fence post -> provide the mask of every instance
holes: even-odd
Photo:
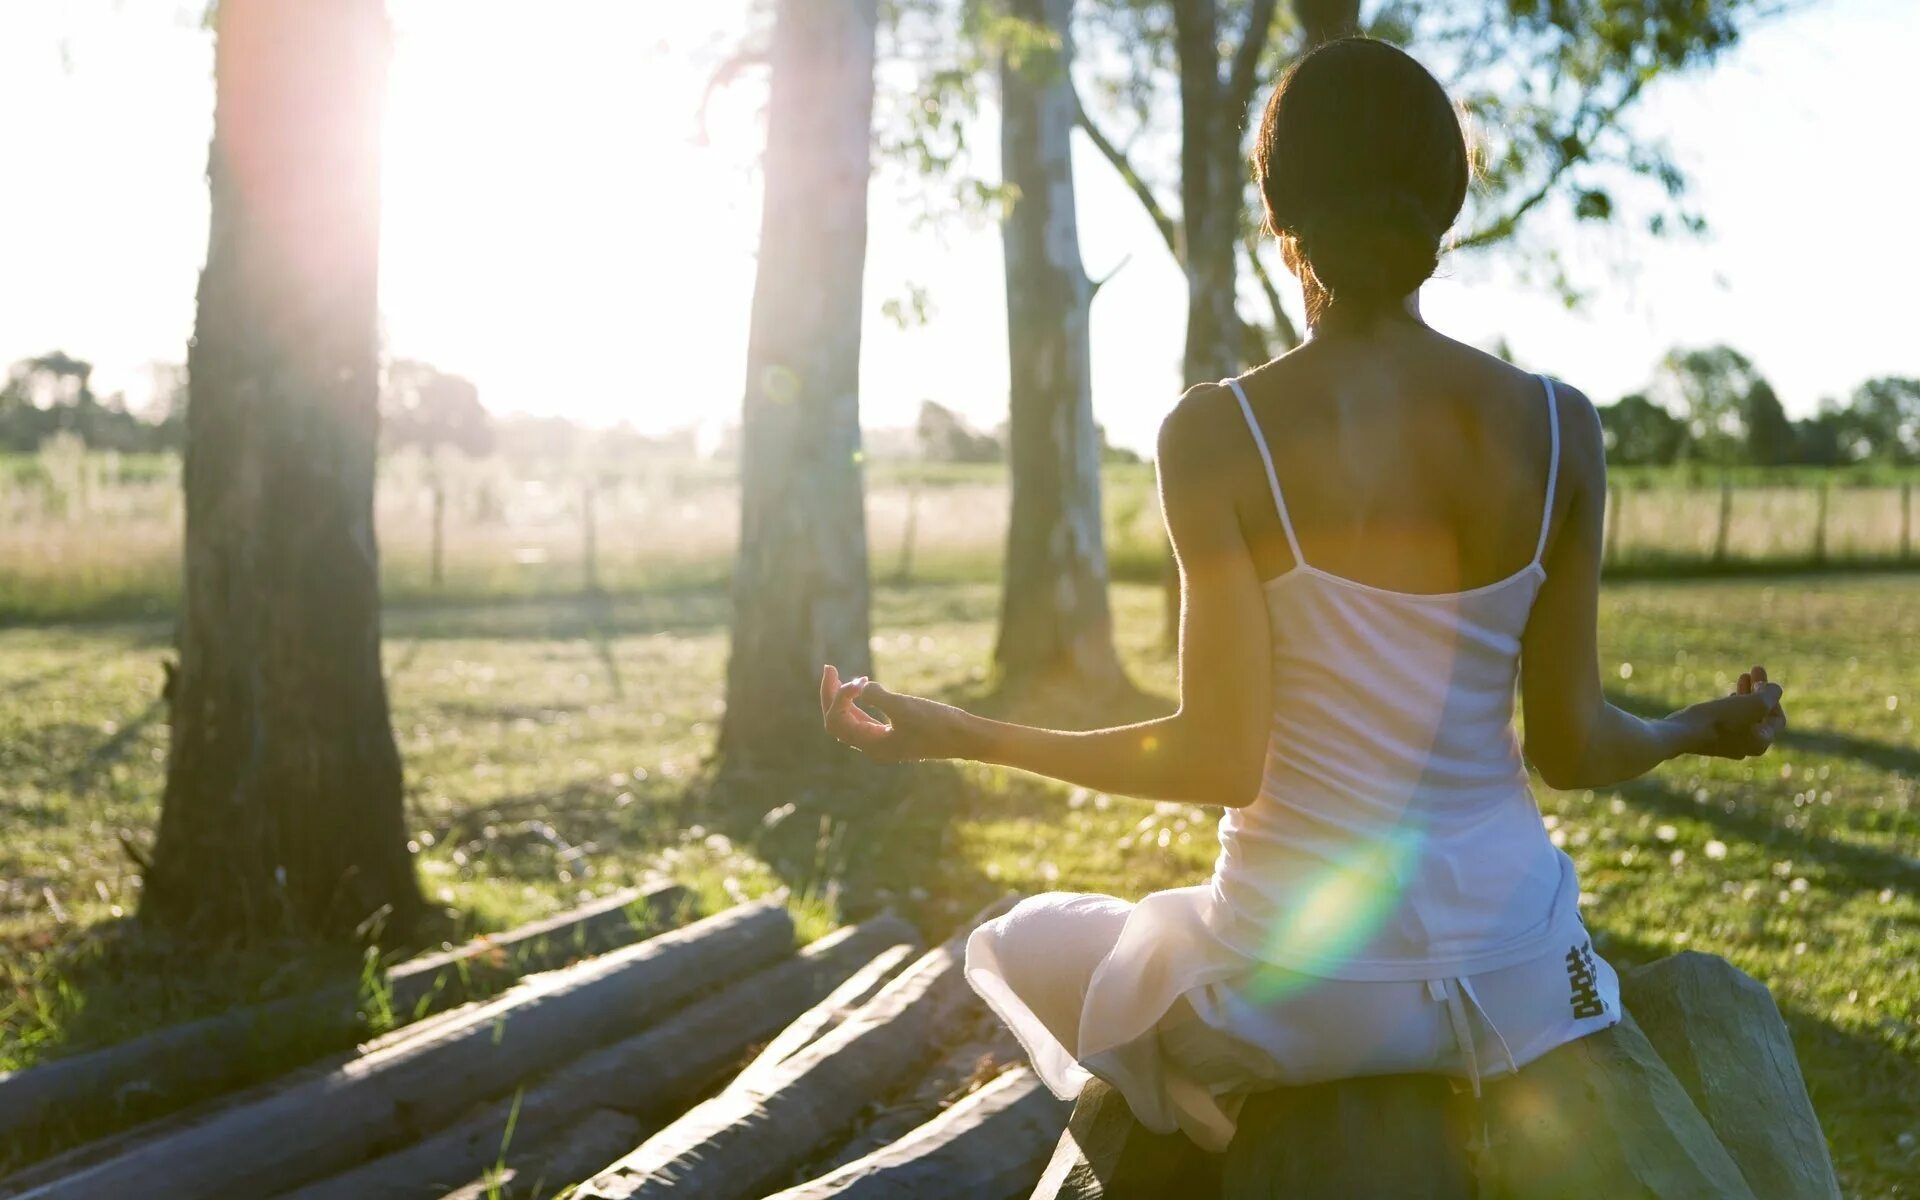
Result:
[[[1824,564],[1826,560],[1827,526],[1829,504],[1830,482],[1823,480],[1819,489],[1816,525],[1813,549],[1813,559],[1816,564]]]
[[[1605,546],[1603,554],[1603,566],[1608,567],[1616,565],[1618,561],[1619,529],[1621,520],[1622,498],[1621,494],[1625,486],[1623,482],[1609,488],[1605,526]]]
[[[432,482],[432,520],[430,562],[430,587],[437,591],[442,587],[444,577],[443,562],[445,499],[445,484],[436,472]]]
[[[1901,492],[1901,504],[1902,508],[1900,542],[1900,557],[1903,561],[1911,557],[1912,499],[1913,486],[1911,480],[1903,482]]]
[[[910,582],[912,561],[917,529],[917,510],[919,495],[919,479],[917,474],[910,474],[908,480],[907,511],[903,532],[896,577],[898,583],[904,585]]]
[[[1725,562],[1727,554],[1730,524],[1732,489],[1730,480],[1723,478],[1722,483],[1715,544],[1711,560],[1717,564]]]
[[[585,590],[590,593],[598,592],[599,588],[597,577],[597,538],[595,501],[596,497],[596,482],[591,477],[583,484],[582,499],[584,578]]]

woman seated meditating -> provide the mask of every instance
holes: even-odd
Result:
[[[1083,733],[1006,724],[825,670],[821,703],[830,733],[881,761],[958,757],[1005,765],[1102,791],[1224,806],[1212,879],[1128,902],[1100,894],[1035,895],[971,935],[967,978],[1022,1041],[1040,1077],[1064,1099],[1095,1074],[1118,1087],[1143,1125],[1223,1150],[1247,1091],[1374,1074],[1437,1071],[1473,1086],[1621,1019],[1617,978],[1583,928],[1574,864],[1551,843],[1532,796],[1512,718],[1516,680],[1525,701],[1526,755],[1551,787],[1619,784],[1683,753],[1738,758],[1762,754],[1785,727],[1780,687],[1754,666],[1730,694],[1648,721],[1608,704],[1598,678],[1595,623],[1606,481],[1601,426],[1586,396],[1443,336],[1423,322],[1417,298],[1470,183],[1462,128],[1440,84],[1413,59],[1383,42],[1348,38],[1316,49],[1289,70],[1265,109],[1255,157],[1267,224],[1304,289],[1311,337],[1302,347],[1240,378],[1189,390],[1164,423],[1157,448],[1161,498],[1183,584],[1179,711],[1156,721]]]

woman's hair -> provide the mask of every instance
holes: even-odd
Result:
[[[1434,273],[1443,237],[1463,206],[1470,175],[1468,148],[1458,116],[1439,82],[1412,57],[1385,42],[1354,36],[1325,43],[1296,62],[1285,74],[1266,105],[1254,157],[1268,229],[1281,239],[1307,291],[1310,315],[1317,316],[1331,301],[1377,312],[1389,310]]]

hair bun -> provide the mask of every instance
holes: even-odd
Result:
[[[1390,301],[1413,292],[1436,271],[1443,229],[1435,229],[1424,205],[1407,191],[1361,194],[1337,208],[1295,223],[1293,234],[1315,279],[1337,300]]]

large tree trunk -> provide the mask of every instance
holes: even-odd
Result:
[[[215,132],[210,160],[211,227],[189,369],[193,393],[187,416],[185,579],[178,672],[171,690],[172,739],[165,800],[141,912],[162,922],[255,933],[290,928],[342,933],[380,911],[404,926],[423,906],[405,843],[401,773],[381,670],[377,555],[372,512],[377,424],[378,146],[389,36],[382,0],[226,0],[219,6]]]
[[[1183,365],[1185,385],[1216,381],[1240,371],[1244,342],[1236,306],[1239,209],[1244,197],[1238,140],[1244,109],[1231,106],[1220,73],[1218,0],[1175,0],[1174,9],[1182,107],[1181,183],[1188,318]]]
[[[858,379],[877,0],[780,0],[774,24],[761,245],[751,318],[741,460],[742,528],[734,587],[735,611],[720,752],[728,767],[795,768],[837,762],[836,747],[820,731],[816,697],[820,665],[832,661],[849,677],[870,673],[868,564],[858,420]]]
[[[1072,0],[1011,0],[1011,15],[1059,35],[1058,54],[1029,53],[1000,61],[1003,176],[1018,194],[1003,227],[1010,377],[1011,508],[1000,632],[994,660],[1007,682],[1044,677],[1107,689],[1122,681],[1109,610],[1100,481],[1100,446],[1091,403],[1089,315],[1093,289],[1080,258],[1070,146],[1077,110],[1070,81]]]

